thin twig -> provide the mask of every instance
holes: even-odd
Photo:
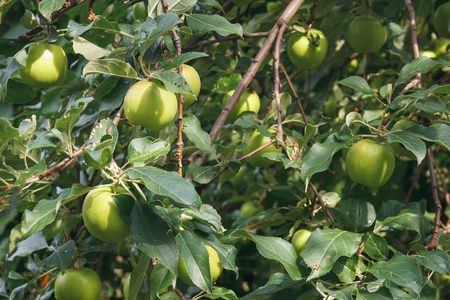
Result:
[[[408,11],[410,19],[411,35],[411,43],[413,48],[414,58],[418,58],[420,56],[418,44],[417,39],[417,29],[415,15],[415,11],[413,6],[411,0],[405,0],[405,5]],[[422,87],[422,77],[421,73],[417,73],[415,78],[411,83],[407,85],[402,93],[413,87],[413,86],[417,85],[420,90]]]
[[[283,140],[282,117],[282,112],[280,94],[280,75],[279,77],[280,69],[280,65],[279,61],[280,57],[280,50],[282,42],[284,32],[287,28],[287,24],[283,23],[280,27],[277,38],[276,38],[274,54],[274,73],[275,77],[274,84],[274,91],[277,108],[277,139],[281,141]]]
[[[430,178],[432,190],[432,196],[434,201],[435,209],[436,209],[434,223],[433,232],[431,237],[426,247],[428,249],[437,249],[438,247],[439,234],[440,220],[442,208],[439,198],[437,185],[434,168],[434,161],[431,148],[427,148],[427,160],[430,173]]]
[[[425,164],[423,160],[422,162],[419,166],[419,168],[413,181],[411,184],[409,189],[407,195],[404,200],[403,203],[406,204],[408,203],[412,195],[412,193],[414,189],[415,185],[418,181],[419,179]]]
[[[295,98],[300,111],[306,127],[307,124],[308,126],[308,123],[307,118],[302,105],[299,99],[299,97],[293,85],[291,80],[282,64],[280,64],[280,67],[284,75],[289,86],[294,97]]]

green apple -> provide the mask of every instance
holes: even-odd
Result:
[[[144,0],[133,5],[133,9],[132,11],[134,20],[136,20],[141,19],[145,21],[147,18],[147,8],[144,2]]]
[[[78,269],[70,269],[66,270],[64,274],[60,273],[57,277],[55,281],[55,296],[57,300],[96,300],[100,299],[101,287],[101,282],[99,277],[96,272],[91,269],[83,268]]]
[[[88,231],[95,237],[103,241],[110,242],[120,242],[131,234],[130,224],[121,217],[119,209],[112,197],[114,194],[110,187],[96,187],[88,193],[82,207],[82,214],[83,220]]]
[[[124,112],[129,122],[135,125],[140,125],[152,131],[158,131],[168,126],[174,119],[177,113],[178,103],[176,96],[170,92],[159,82],[143,81],[139,81],[129,88],[125,96],[124,103]]]
[[[350,23],[347,30],[347,40],[351,48],[355,51],[362,54],[366,54],[373,53],[379,51],[384,44],[386,40],[387,36],[387,32],[386,28],[379,19],[371,16],[366,17],[362,16],[353,19]]]
[[[351,146],[346,157],[346,164],[348,175],[354,182],[373,188],[379,187],[385,184],[390,178],[394,170],[395,164],[395,159],[393,150],[385,145],[371,140],[364,139]]]
[[[229,118],[232,121],[236,120],[242,112],[249,111],[258,114],[260,107],[260,98],[256,92],[250,92],[245,90],[237,103],[230,113]],[[234,93],[234,89],[225,94],[223,101],[223,108],[227,103],[228,101]]]
[[[290,60],[293,64],[299,68],[304,69],[312,69],[319,66],[322,63],[326,56],[328,48],[328,42],[326,38],[323,33],[319,30],[315,29],[310,29],[309,36],[307,33],[295,32],[289,37],[286,45],[287,49],[288,56]]]
[[[246,159],[252,166],[258,167],[262,167],[262,168],[270,166],[276,162],[269,159],[261,156],[264,154],[269,152],[273,152],[282,153],[282,147],[277,148],[275,144],[271,144],[263,149],[253,154],[253,155]],[[270,142],[271,138],[263,135],[256,130],[255,130],[251,136],[245,140],[247,145],[242,151],[244,155],[246,155],[252,152],[262,146]]]
[[[308,240],[312,233],[310,230],[304,229],[299,229],[301,230],[297,230],[292,237],[291,242],[297,254],[299,254],[304,248]]]
[[[243,217],[248,218],[253,216],[263,211],[264,210],[263,206],[259,201],[255,200],[247,200],[241,205],[240,210]]]
[[[200,92],[201,86],[201,81],[200,77],[195,69],[189,65],[183,64],[182,67],[182,75],[188,84],[189,84],[192,91],[195,95],[195,96],[188,94],[183,94],[184,98],[184,106],[188,106],[192,104],[197,98]]]
[[[435,11],[433,17],[434,27],[436,31],[440,37],[449,38],[450,38],[450,32],[449,28],[450,20],[450,2],[446,2],[446,3],[440,5]]]
[[[25,83],[34,88],[48,88],[54,86],[64,78],[68,67],[68,63],[66,55],[63,49],[56,45],[42,43],[38,43],[30,47],[26,61],[26,66],[18,70],[19,75]]]

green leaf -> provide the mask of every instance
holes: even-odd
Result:
[[[359,76],[351,76],[346,78],[339,81],[337,82],[343,85],[351,88],[366,95],[375,95],[374,91],[371,89],[369,85],[365,79]]]
[[[26,84],[23,83],[15,80],[10,79],[12,80],[8,80],[7,85],[7,92],[4,98],[4,101],[11,103],[18,104],[24,104],[30,101],[36,97],[36,94],[32,88]]]
[[[180,18],[176,15],[172,13],[168,13],[166,14],[158,15],[154,20],[156,23],[156,29],[153,30],[147,40],[145,45],[141,51],[141,56],[140,60],[145,54],[145,53],[149,48],[158,38],[162,36],[168,32],[174,27],[181,22]]]
[[[281,111],[281,116],[284,118],[286,115],[287,108],[292,104],[292,97],[287,93],[280,93]],[[266,120],[273,119],[275,120],[277,117],[277,105],[275,99],[272,102],[272,106],[271,110],[267,116],[266,115]]]
[[[55,217],[59,207],[76,198],[83,195],[89,191],[89,189],[83,185],[79,184],[74,184],[72,187],[64,190],[59,194],[57,199],[51,200],[40,200],[36,206],[31,210],[25,210],[23,219],[22,224],[21,231],[23,235],[22,239],[26,239],[37,232],[43,229],[55,220]]]
[[[12,145],[10,148],[13,155],[18,155],[22,160],[29,155],[28,150],[29,145],[32,137],[34,136],[36,128],[36,117],[32,115],[31,121],[30,119],[26,119],[21,122],[18,129],[20,135],[13,138]]]
[[[349,141],[338,140],[333,134],[327,137],[324,143],[315,143],[311,148],[306,157],[302,166],[301,176],[303,181],[308,182],[310,177],[315,174],[324,171],[329,167],[331,160],[333,156],[339,149],[344,148]]]
[[[171,231],[166,222],[162,219],[147,205],[137,202],[131,213],[131,228],[136,246],[148,256],[153,259],[157,260],[171,271],[175,276],[177,273],[178,249],[175,242],[175,239]]]
[[[111,76],[109,76],[96,88],[93,96],[95,100],[100,100],[107,95],[113,91],[120,79],[119,77]]]
[[[1,117],[0,118],[0,155],[4,149],[8,146],[9,141],[20,135],[20,133],[18,129],[14,128],[11,124],[8,119]]]
[[[446,275],[449,275],[450,266],[450,262],[449,255],[445,252],[441,250],[437,249],[432,251],[425,251],[419,252],[411,257],[416,259],[418,264],[423,266],[430,270]]]
[[[139,259],[137,264],[133,270],[130,275],[130,279],[129,292],[128,299],[135,299],[139,292],[142,283],[147,273],[151,258],[144,252],[141,252]]]
[[[293,286],[299,288],[305,284],[305,280],[298,280],[294,281],[289,275],[282,273],[273,273],[270,277],[266,284],[260,287],[254,291],[238,299],[242,300],[265,299],[267,298],[264,296],[270,296],[279,291],[287,288]]]
[[[116,126],[111,119],[107,118],[102,120],[93,127],[90,135],[89,140],[93,143],[89,147],[89,149],[99,150],[108,147],[112,154],[114,152],[118,137],[118,131]]]
[[[450,152],[450,135],[448,134],[450,131],[450,126],[442,123],[434,123],[431,127],[420,126],[422,125],[411,127],[406,130],[417,134],[421,139],[433,142],[445,147]]]
[[[53,12],[62,8],[65,2],[65,0],[42,0],[44,1],[39,2],[39,10],[42,15],[48,20],[51,21],[51,15]]]
[[[361,235],[338,229],[330,229],[326,227],[322,229],[316,229],[312,234],[306,243],[305,247],[300,254],[304,261],[313,270],[307,279],[308,280],[319,277],[329,272],[332,268],[334,264],[340,257],[344,256],[349,257],[355,254],[361,240]]]
[[[139,77],[133,67],[129,64],[125,62],[115,59],[99,59],[97,60],[91,61],[84,67],[83,72],[83,76],[91,74],[104,74],[113,76],[131,78],[135,79]]]
[[[156,300],[160,289],[170,286],[172,283],[172,273],[168,272],[170,271],[162,265],[161,264],[157,264],[152,271],[150,275],[150,286],[149,291],[151,300]]]
[[[153,75],[152,78],[160,80],[164,85],[169,92],[176,93],[184,93],[188,94],[193,95],[195,96],[190,87],[190,86],[183,77],[177,74],[176,72],[172,71],[169,71],[165,72],[161,72]]]
[[[189,231],[180,231],[176,237],[176,241],[178,245],[180,257],[182,258],[185,263],[187,272],[193,283],[198,287],[203,290],[211,291],[212,287],[212,282],[210,270],[209,259],[206,259],[209,255],[205,247],[204,243]]]
[[[186,174],[192,174],[193,176],[194,181],[195,181],[201,184],[206,184],[211,181],[214,176],[219,172],[220,168],[220,166],[200,166],[194,163],[191,163],[186,170]]]
[[[43,263],[49,268],[57,267],[59,270],[63,272],[68,269],[72,259],[75,252],[75,243],[73,240],[69,240],[67,243],[60,247],[53,253],[49,256],[43,260]]]
[[[78,107],[72,108],[65,113],[64,117],[56,121],[55,126],[56,128],[62,132],[66,132],[67,136],[71,136],[73,128],[79,120],[81,116],[81,114],[87,106],[82,106]]]
[[[338,300],[351,300],[355,299],[351,296],[356,289],[356,283],[354,283],[342,289],[334,290],[328,289],[320,282],[317,283],[317,288],[321,291],[333,297]]]
[[[208,133],[207,133],[201,128],[201,124],[197,117],[193,115],[188,115],[183,118],[183,132],[194,145],[198,147],[202,151],[207,153],[211,152],[211,140]]]
[[[407,256],[399,253],[397,253],[388,261],[384,261],[378,262],[371,266],[368,271],[378,278],[383,279],[389,280],[396,284],[400,286],[409,288],[413,290],[416,294],[420,293],[422,282],[422,277],[421,272],[416,260],[412,257]]]
[[[110,149],[109,148],[105,148],[98,150],[92,150],[84,148],[83,151],[84,156],[84,160],[88,166],[92,167],[98,170],[102,170],[104,168],[109,164],[112,159],[112,154]]]
[[[194,187],[191,182],[189,182],[183,178],[176,172],[170,172],[149,166],[145,166],[127,169],[130,180],[140,179],[149,190],[158,195],[169,197],[179,205],[182,206],[189,206],[193,205],[197,206],[201,201]]]
[[[206,294],[202,296],[203,298],[212,299],[234,300],[236,300],[238,299],[234,291],[226,288],[221,287],[213,286],[212,292],[210,294]]]
[[[86,59],[91,61],[94,60],[107,56],[112,52],[96,45],[81,37],[75,37],[73,40],[73,46],[74,52],[78,54],[82,54]]]
[[[198,58],[202,57],[206,57],[209,55],[208,54],[201,52],[190,52],[188,53],[184,53],[173,58],[174,59],[167,60],[163,63],[160,65],[159,70],[165,71],[172,70],[179,67],[179,66],[188,61]]]
[[[446,104],[439,98],[438,98],[434,96],[429,96],[428,98],[424,99],[420,99],[413,105],[420,111],[422,111],[426,113],[438,115],[439,114],[446,113],[450,113],[450,111]]]
[[[186,18],[187,23],[194,33],[198,35],[202,35],[208,32],[213,31],[217,32],[221,36],[228,36],[234,34],[243,37],[243,30],[240,24],[231,24],[228,20],[221,16],[217,15],[208,15],[192,14],[188,14]]]
[[[222,265],[224,269],[230,270],[235,273],[236,277],[239,275],[238,268],[235,263],[237,253],[237,249],[232,245],[224,244],[219,240],[215,234],[211,233],[211,234],[207,235],[204,241],[205,244],[210,246],[214,248],[218,254]],[[226,240],[226,237],[221,240]]]
[[[221,228],[222,224],[221,222],[221,218],[217,211],[211,206],[206,204],[202,204],[199,210],[189,209],[190,208],[185,209],[184,214],[213,227],[217,232],[221,232]]]
[[[372,292],[373,291],[357,290],[357,295],[356,299],[359,300],[391,300],[393,299],[391,294],[390,293],[386,288],[382,287],[382,288]],[[409,299],[411,298],[407,298],[405,299]]]
[[[373,259],[376,260],[388,260],[389,250],[388,245],[385,239],[382,237],[372,232],[369,232],[364,241],[364,250],[367,254],[369,256]]]
[[[339,277],[340,281],[344,283],[351,282],[356,279],[356,269],[358,265],[358,256],[359,255],[355,254],[353,256],[349,257],[340,257],[335,263],[332,269],[333,272]]]
[[[157,156],[162,156],[167,154],[170,150],[170,145],[165,141],[159,139],[155,140],[149,137],[144,137],[142,138],[136,138],[131,141],[128,147],[129,162],[132,163],[143,162],[149,158]]]
[[[26,239],[18,243],[17,242],[16,251],[10,256],[7,255],[7,261],[13,261],[15,257],[26,257],[33,253],[34,252],[43,249],[48,248],[48,245],[42,232],[43,231],[39,231]]]
[[[375,222],[376,218],[376,213],[374,208],[372,204],[364,200],[354,199],[347,199],[343,204],[341,211],[341,216],[346,225],[353,231],[358,232],[364,232]]]
[[[389,133],[388,138],[389,143],[401,143],[406,149],[410,151],[416,156],[418,166],[422,162],[425,157],[426,153],[426,145],[416,134],[409,132],[405,130],[405,131]]]
[[[450,66],[450,64],[446,61],[444,59],[436,60],[431,59],[425,56],[420,56],[404,66],[400,72],[399,77],[397,81],[396,85],[403,84],[409,82],[412,77],[419,73],[426,73],[432,69],[435,65],[439,65]]]
[[[24,239],[39,231],[45,228],[49,224],[55,220],[56,214],[61,204],[59,200],[40,200],[36,206],[34,207],[32,211],[28,210],[25,210],[24,215],[24,219],[22,222],[22,226],[21,230],[24,235]]]
[[[417,239],[421,237],[422,219],[419,213],[414,208],[408,207],[404,207],[406,208],[401,209],[399,213],[396,215],[385,218],[380,224],[381,226],[389,228],[390,227],[395,228],[402,231],[407,230],[415,230],[418,234]]]
[[[264,257],[268,259],[272,259],[277,261],[281,263],[284,267],[289,275],[293,280],[299,280],[303,278],[297,266],[297,254],[292,244],[278,237],[260,236],[252,234],[244,230],[236,230],[231,234],[244,237],[249,239],[253,241],[256,245],[258,252]]]

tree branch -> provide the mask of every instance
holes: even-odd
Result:
[[[440,202],[437,190],[438,190],[435,174],[434,167],[434,160],[431,148],[427,148],[427,160],[430,173],[430,177],[432,190],[432,197],[434,201],[435,209],[436,209],[434,223],[433,232],[431,237],[426,247],[428,249],[437,249],[438,247],[439,233],[440,221],[442,206]]]
[[[218,136],[221,129],[225,123],[232,109],[234,108],[242,94],[256,74],[262,62],[269,52],[277,36],[280,26],[284,23],[288,23],[289,21],[297,12],[304,0],[292,0],[280,17],[277,22],[269,32],[267,39],[256,56],[243,78],[239,83],[236,89],[214,124],[210,132],[211,143],[214,143]],[[202,164],[207,154],[203,154],[196,158],[194,162],[198,165]],[[186,179],[192,180],[192,175]]]

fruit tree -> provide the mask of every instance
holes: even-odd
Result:
[[[0,299],[167,299],[366,299],[448,299],[450,295],[450,76],[449,1],[443,0],[0,0]]]

